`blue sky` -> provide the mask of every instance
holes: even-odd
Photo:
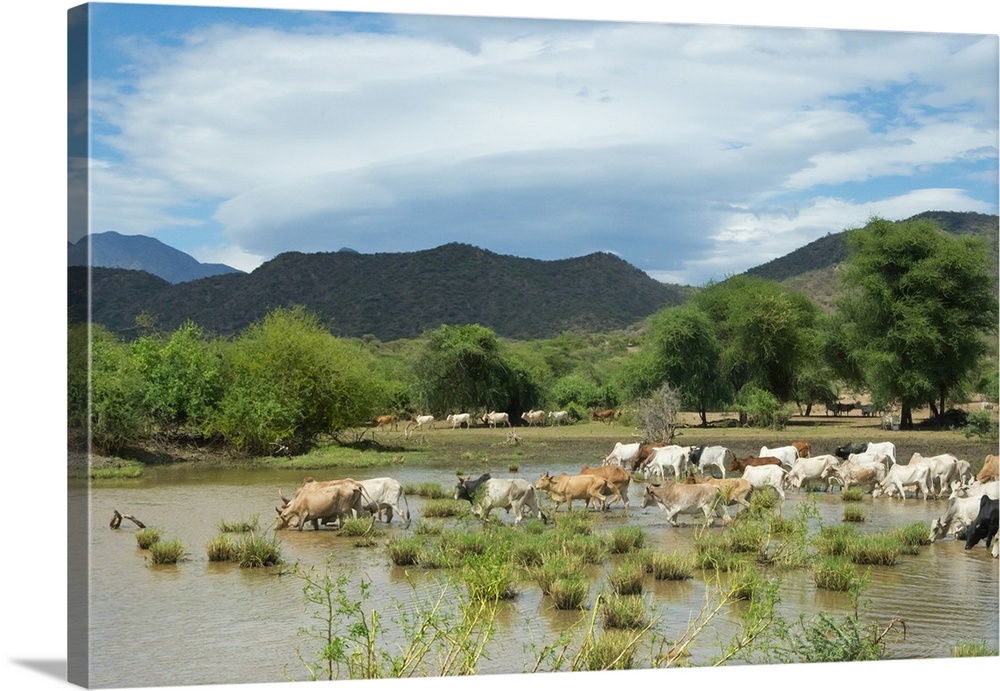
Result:
[[[458,241],[502,253],[548,260],[610,251],[662,281],[698,286],[778,257],[825,234],[864,224],[873,214],[899,220],[928,209],[997,213],[997,35],[682,24],[257,9],[91,4],[91,158],[74,162],[90,171],[89,230],[151,235],[200,259],[250,270],[283,251],[409,252]],[[70,229],[73,241],[87,229],[82,223]]]

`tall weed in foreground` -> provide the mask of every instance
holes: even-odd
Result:
[[[371,581],[338,569],[331,554],[322,571],[296,563],[290,573],[302,582],[303,602],[311,611],[312,626],[300,628],[299,635],[316,643],[318,647],[310,655],[298,649],[298,656],[313,680],[394,678],[475,674],[488,644],[495,632],[495,624],[499,603],[498,599],[462,600],[451,581],[442,583],[439,591],[428,598],[421,596],[414,587],[411,591],[411,603],[392,602],[394,612],[388,613],[369,607]],[[401,632],[403,643],[397,642]]]

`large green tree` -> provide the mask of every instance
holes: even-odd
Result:
[[[416,368],[421,397],[430,412],[439,416],[461,411],[469,412],[489,409],[517,414],[537,404],[540,397],[539,391],[526,367],[506,352],[494,331],[477,324],[456,326],[442,326],[426,334],[425,346],[417,359]]]
[[[619,375],[621,387],[630,397],[639,398],[649,396],[666,382],[679,392],[682,403],[686,408],[699,411],[703,425],[707,425],[707,411],[731,400],[732,393],[721,374],[721,349],[714,325],[706,313],[692,306],[663,309],[650,318],[639,355],[624,364]]]
[[[781,401],[789,401],[795,397],[797,382],[803,369],[817,355],[819,307],[807,297],[776,282],[745,275],[738,275],[710,285],[693,298],[694,305],[704,312],[714,326],[720,346],[721,375],[736,393],[747,386],[769,391]]]
[[[996,333],[998,306],[993,294],[986,243],[973,237],[947,235],[929,218],[895,222],[873,217],[863,228],[851,230],[847,235],[849,257],[842,277],[844,292],[838,303],[842,340],[838,361],[843,375],[867,386],[876,400],[900,402],[902,425],[912,426],[912,408],[928,404],[935,415],[944,412],[949,394],[974,367],[986,351],[983,332]]]

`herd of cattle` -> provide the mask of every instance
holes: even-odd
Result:
[[[670,524],[676,526],[678,515],[702,515],[709,524],[719,517],[725,525],[731,523],[730,506],[737,512],[749,506],[749,496],[756,491],[773,491],[784,501],[786,491],[820,484],[825,491],[862,487],[874,497],[921,498],[949,496],[945,513],[931,522],[929,538],[932,542],[949,535],[966,540],[966,550],[983,541],[994,557],[998,556],[998,455],[988,455],[981,470],[974,477],[968,462],[948,453],[927,457],[915,452],[906,464],[897,462],[895,445],[890,442],[846,444],[830,454],[812,455],[809,442],[799,441],[777,448],[762,447],[758,455],[739,459],[730,449],[720,446],[681,446],[669,444],[617,443],[599,467],[584,466],[577,474],[544,475],[534,484],[521,478],[497,479],[487,473],[475,479],[459,477],[454,499],[470,501],[473,515],[486,520],[494,508],[512,512],[517,526],[525,515],[549,521],[539,504],[538,492],[546,493],[557,511],[564,503],[569,511],[575,501],[582,501],[587,509],[607,510],[619,501],[629,510],[629,488],[636,472],[646,479],[641,507],[658,506]],[[394,514],[408,527],[410,515],[402,485],[392,477],[358,481],[350,479],[320,482],[307,477],[291,499],[281,498],[275,529],[301,529],[310,522],[316,530],[323,524],[338,524],[346,517],[367,515],[390,523]]]
[[[490,411],[478,418],[469,413],[459,413],[447,415],[446,422],[453,428],[470,428],[474,420],[480,421],[484,427],[511,427],[510,415],[505,412]],[[530,426],[551,424],[555,425],[570,424],[573,420],[568,412],[564,410],[557,411],[531,410],[521,414],[521,419]],[[434,415],[417,415],[405,423],[404,431],[408,434],[421,429],[435,429],[437,421]],[[394,415],[381,415],[372,420],[374,431],[386,428],[397,430],[401,420]],[[618,411],[595,411],[594,420],[606,421],[609,417],[613,419]]]

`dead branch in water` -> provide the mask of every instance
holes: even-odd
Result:
[[[114,530],[119,528],[123,519],[128,519],[141,529],[147,527],[140,521],[132,515],[123,515],[118,510],[114,510],[114,514],[110,523],[110,528]]]

